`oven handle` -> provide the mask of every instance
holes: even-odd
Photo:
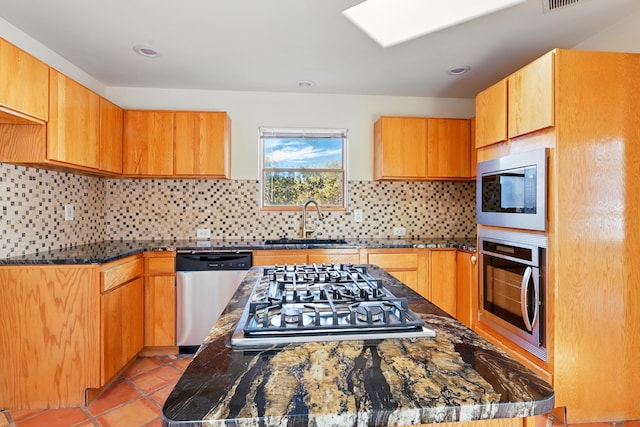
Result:
[[[533,331],[533,326],[537,323],[539,312],[539,307],[538,300],[539,302],[538,287],[534,285],[534,313],[533,320],[529,320],[528,311],[529,308],[527,298],[529,286],[532,276],[533,270],[530,266],[525,269],[521,285],[521,311],[525,326],[529,332]]]

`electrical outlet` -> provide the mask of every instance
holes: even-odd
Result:
[[[354,221],[357,222],[362,222],[363,220],[363,214],[362,210],[358,209],[357,209],[353,211],[354,213]]]
[[[405,236],[406,234],[406,228],[404,227],[393,227],[393,235],[396,236]]]
[[[197,229],[196,232],[196,238],[199,239],[207,239],[211,237],[211,233],[210,229]]]
[[[64,207],[64,219],[65,221],[69,221],[74,220],[74,205],[72,204],[65,204]]]

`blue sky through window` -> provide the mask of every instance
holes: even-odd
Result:
[[[342,144],[343,140],[340,138],[268,138],[264,140],[264,167],[271,168],[313,168],[317,169],[330,168],[342,168]]]

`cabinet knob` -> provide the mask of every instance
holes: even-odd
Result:
[[[471,264],[474,265],[475,265],[477,261],[477,257],[474,255],[472,255],[471,258]]]

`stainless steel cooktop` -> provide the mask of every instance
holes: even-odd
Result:
[[[364,265],[338,264],[326,265],[311,265],[278,266],[265,268],[262,276],[255,286],[231,340],[233,347],[270,346],[301,342],[422,337],[434,337],[435,333],[424,326],[424,322],[409,309],[406,298],[397,298],[382,285],[382,281],[368,274]]]

